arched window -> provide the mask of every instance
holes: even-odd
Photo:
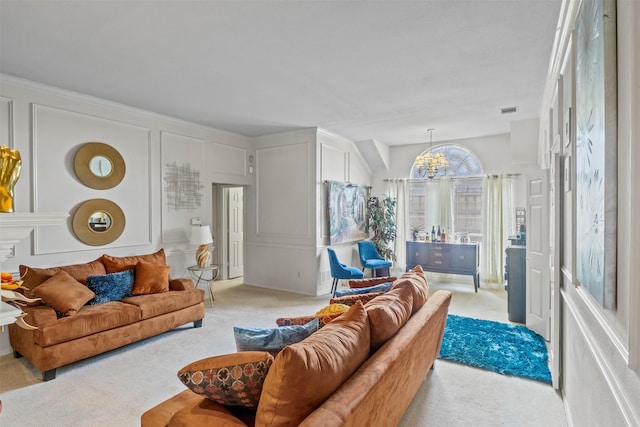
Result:
[[[482,241],[483,217],[483,167],[477,155],[461,145],[447,144],[425,150],[421,155],[431,152],[432,154],[443,153],[449,162],[448,166],[439,168],[435,177],[431,180],[419,169],[415,167],[415,159],[412,165],[410,173],[409,190],[409,207],[408,224],[410,228],[408,236],[412,236],[416,230],[425,232],[430,236],[432,228],[440,228],[443,233],[449,232],[449,238],[462,237],[475,241]]]

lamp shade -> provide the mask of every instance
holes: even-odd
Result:
[[[210,226],[198,226],[196,227],[192,227],[190,242],[193,245],[204,245],[209,244],[213,242],[213,238],[211,233]]]

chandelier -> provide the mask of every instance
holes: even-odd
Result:
[[[430,179],[434,179],[438,172],[439,168],[449,166],[450,164],[444,153],[439,152],[434,154],[432,152],[432,133],[434,129],[428,129],[430,136],[430,143],[429,150],[426,154],[417,156],[414,167],[418,170],[418,175],[422,178],[427,177]]]

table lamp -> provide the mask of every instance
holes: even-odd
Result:
[[[214,241],[209,226],[198,226],[196,227],[192,227],[190,242],[193,245],[200,245],[196,251],[196,262],[199,268],[204,268],[209,265],[211,256],[211,251],[208,245]]]

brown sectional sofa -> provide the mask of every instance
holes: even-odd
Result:
[[[290,425],[313,426],[393,426],[398,424],[439,354],[451,297],[451,292],[441,290],[428,297],[428,284],[419,266],[414,274],[406,274],[397,279],[390,291],[371,300],[364,305],[360,301],[353,304],[348,312],[338,317],[301,342],[287,346],[277,355],[265,378],[257,410],[222,405],[190,390],[186,390],[148,410],[141,417],[142,427],[211,425],[222,426],[286,426]],[[415,288],[416,276],[427,288]],[[391,327],[396,322],[399,329]]]
[[[195,288],[191,279],[182,278],[170,279],[167,273],[168,284],[162,283],[151,293],[129,296],[120,300],[82,306],[77,310],[69,310],[64,316],[50,306],[40,302],[22,308],[26,314],[25,321],[38,329],[28,330],[15,325],[9,325],[10,342],[16,357],[24,356],[31,364],[42,372],[45,381],[55,378],[57,368],[167,331],[193,321],[195,327],[201,327],[204,316],[204,291]],[[48,268],[37,268],[20,265],[20,271],[26,296],[37,296],[39,286],[63,271],[78,282],[86,285],[87,276],[100,275],[134,268],[138,262],[167,266],[163,249],[153,254],[129,257],[112,257],[108,255],[87,263]],[[63,285],[57,284],[60,299],[73,297]],[[64,302],[57,301],[57,306]]]

